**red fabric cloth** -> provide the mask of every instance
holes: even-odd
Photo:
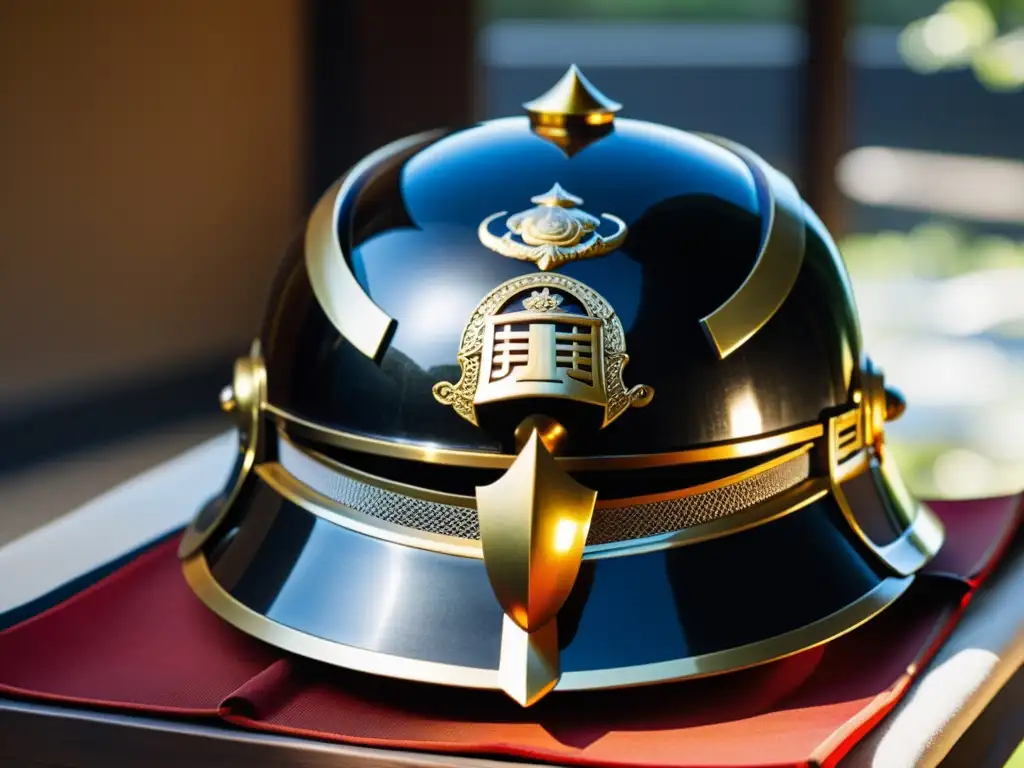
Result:
[[[947,543],[926,567],[928,573],[943,573],[966,580],[976,587],[998,561],[1003,549],[1008,545],[1013,532],[1024,512],[1021,508],[1021,496],[997,497],[967,501],[942,501],[932,502],[928,505],[947,525]]]
[[[185,585],[175,554],[177,540],[162,544],[90,588],[42,614],[0,633],[0,695],[177,716],[220,718],[247,728],[353,743],[455,753],[506,755],[571,764],[618,766],[780,766],[833,765],[896,702],[954,624],[957,616],[1020,522],[1020,497],[934,504],[948,528],[947,545],[928,570],[952,578],[921,578],[897,604],[855,631],[827,645],[761,667],[707,679],[621,691],[553,695],[525,710],[498,693],[429,687],[338,670],[283,654],[233,630],[202,606]]]
[[[177,538],[145,553],[115,573],[59,605],[0,633],[0,691],[43,699],[157,712],[216,715],[226,697],[275,661],[281,654],[260,643],[253,642],[201,606],[184,583],[176,557]]]

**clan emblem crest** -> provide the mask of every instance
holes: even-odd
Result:
[[[440,382],[432,388],[438,402],[451,406],[464,418],[477,425],[476,406],[483,403],[527,397],[563,398],[605,406],[604,427],[630,407],[644,407],[654,396],[653,388],[640,384],[627,389],[621,376],[629,358],[625,350],[625,335],[622,324],[607,301],[591,288],[567,276],[538,273],[508,280],[486,296],[477,307],[464,330],[458,358],[463,373],[458,383]]]

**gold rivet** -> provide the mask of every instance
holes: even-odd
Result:
[[[222,411],[226,413],[232,413],[237,407],[237,402],[234,396],[233,388],[229,385],[227,385],[220,391],[219,398]]]
[[[907,404],[903,395],[897,389],[890,387],[885,387],[885,415],[886,421],[894,421],[901,417],[906,410]]]

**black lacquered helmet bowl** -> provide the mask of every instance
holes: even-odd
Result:
[[[209,608],[240,629],[296,654],[363,672],[445,685],[502,690],[526,706],[552,691],[625,687],[727,672],[792,654],[842,635],[896,601],[943,542],[942,525],[904,488],[884,446],[884,425],[904,408],[865,355],[845,267],[829,234],[789,181],[752,152],[728,141],[627,119],[573,67],[550,92],[526,106],[526,115],[409,137],[367,156],[326,192],[281,266],[262,330],[221,399],[238,424],[239,458],[223,492],[202,509],[180,545],[186,579]]]

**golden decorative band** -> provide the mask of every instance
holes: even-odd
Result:
[[[793,449],[740,475],[765,479],[784,465],[817,444],[818,473],[795,486],[775,487],[776,495],[746,507],[737,503],[732,514],[697,523],[685,514],[677,520],[678,530],[645,531],[640,539],[616,533],[605,536],[606,512],[655,505],[723,487],[738,487],[745,478],[736,475],[714,481],[710,485],[631,499],[601,499],[594,507],[600,514],[584,557],[602,557],[676,546],[725,535],[784,516],[830,493],[858,537],[893,571],[904,576],[915,571],[937,552],[945,535],[939,520],[905,488],[887,453],[884,438],[884,422],[902,413],[902,398],[884,387],[883,375],[868,362],[851,397],[853,406],[823,418],[821,422],[778,433],[674,452],[643,455],[580,457],[552,456],[561,472],[639,469],[755,456]],[[319,426],[266,402],[266,375],[257,340],[249,356],[237,360],[234,382],[222,395],[222,405],[239,423],[239,463],[222,496],[188,528],[178,555],[185,559],[195,553],[217,527],[238,496],[245,480],[255,470],[285,495],[311,511],[374,536],[399,539],[412,546],[452,551],[464,556],[479,556],[478,541],[391,524],[357,511],[309,488],[276,464],[258,464],[264,442],[264,416],[273,417],[279,434],[303,437],[311,442],[384,457],[472,468],[509,469],[516,457],[506,454],[454,449],[379,439]],[[852,477],[869,471],[886,490],[885,496],[901,535],[891,543],[880,545],[870,539],[848,502],[842,485]],[[475,510],[473,498],[409,486],[344,468],[344,474],[376,489],[383,488],[404,497],[450,505],[450,510]],[[318,460],[330,466],[331,461],[317,455]],[[683,510],[671,509],[667,518]]]
[[[288,466],[273,461],[256,467],[257,475],[276,492],[311,513],[350,530],[398,544],[463,557],[482,558],[474,497],[447,495],[398,484],[362,473],[318,456],[310,456],[282,441],[279,456]],[[595,505],[594,536],[588,535],[583,560],[643,553],[697,543],[761,525],[798,511],[828,494],[828,478],[821,477],[796,481],[791,473],[807,471],[804,463],[812,446],[805,446],[750,470],[715,481],[716,488],[708,490],[709,483],[673,492],[672,496],[685,502],[693,498],[736,493],[732,490],[781,470],[784,489],[745,505],[738,501],[735,509],[722,506],[717,516],[695,517],[690,524],[668,516],[657,518],[672,501],[663,499],[670,494],[632,499],[602,500]],[[332,483],[312,477],[310,462],[334,471],[343,470],[349,477],[339,474]],[[431,523],[448,514],[447,526],[439,528]],[[647,525],[649,530],[637,532],[629,525]],[[421,492],[432,501],[404,494]],[[628,524],[620,533],[615,530],[626,517]],[[616,534],[633,537],[616,540]],[[457,506],[436,501],[459,502]]]
[[[602,499],[596,503],[595,540],[586,546],[583,559],[629,555],[686,545],[731,534],[781,518],[831,494],[854,531],[870,550],[894,572],[904,576],[918,569],[937,552],[943,541],[943,529],[935,515],[903,488],[896,470],[884,455],[876,456],[880,444],[864,445],[862,425],[872,417],[863,409],[854,409],[829,418],[815,430],[799,430],[774,436],[775,441],[788,440],[797,435],[829,435],[825,441],[811,439],[817,450],[804,443],[788,453],[740,474],[714,481],[721,488],[738,487],[744,476],[767,477],[774,470],[795,466],[794,461],[811,449],[823,462],[823,474],[813,476],[761,501],[723,516],[676,529],[650,533],[639,538],[602,537],[599,532],[614,528],[613,520],[603,518],[608,513],[634,505],[634,509],[652,508],[666,495],[620,499]],[[264,479],[283,494],[313,513],[376,537],[461,556],[480,557],[479,540],[420,530],[367,515],[312,489],[295,479],[278,464],[266,464],[256,469]],[[867,536],[846,499],[842,484],[864,472],[872,472],[891,490],[893,513],[903,532],[895,541],[880,547]],[[462,514],[454,516],[472,530],[474,498],[406,486],[344,468],[351,475],[411,497],[427,498]],[[555,456],[554,461],[566,471],[584,468],[592,469],[594,459],[575,460]],[[667,494],[679,499],[690,493],[707,492],[700,486]],[[731,445],[731,449],[748,456],[749,442]],[[338,464],[317,454],[316,460],[338,468]],[[665,455],[656,453],[653,466],[663,466],[657,457]],[[613,461],[621,457],[602,457]],[[843,452],[836,450],[842,441]]]
[[[331,428],[312,422],[275,405],[267,403],[266,411],[275,418],[284,432],[309,441],[374,455],[433,464],[484,469],[507,469],[515,459],[515,455],[493,452],[446,448],[429,444],[391,440]],[[824,433],[822,423],[813,423],[780,432],[679,451],[658,453],[586,457],[557,456],[556,461],[567,471],[594,471],[652,468],[758,456],[819,439]]]
[[[637,540],[690,528],[730,516],[761,503],[800,484],[810,476],[810,454],[813,444],[806,445],[746,470],[696,485],[661,493],[625,498],[598,499],[586,543],[590,547]],[[278,441],[277,458],[281,468],[299,482],[324,497],[370,517],[423,532],[472,540],[481,538],[477,517],[477,500],[474,496],[440,492],[396,482],[360,471],[310,450],[302,449],[282,436]]]

